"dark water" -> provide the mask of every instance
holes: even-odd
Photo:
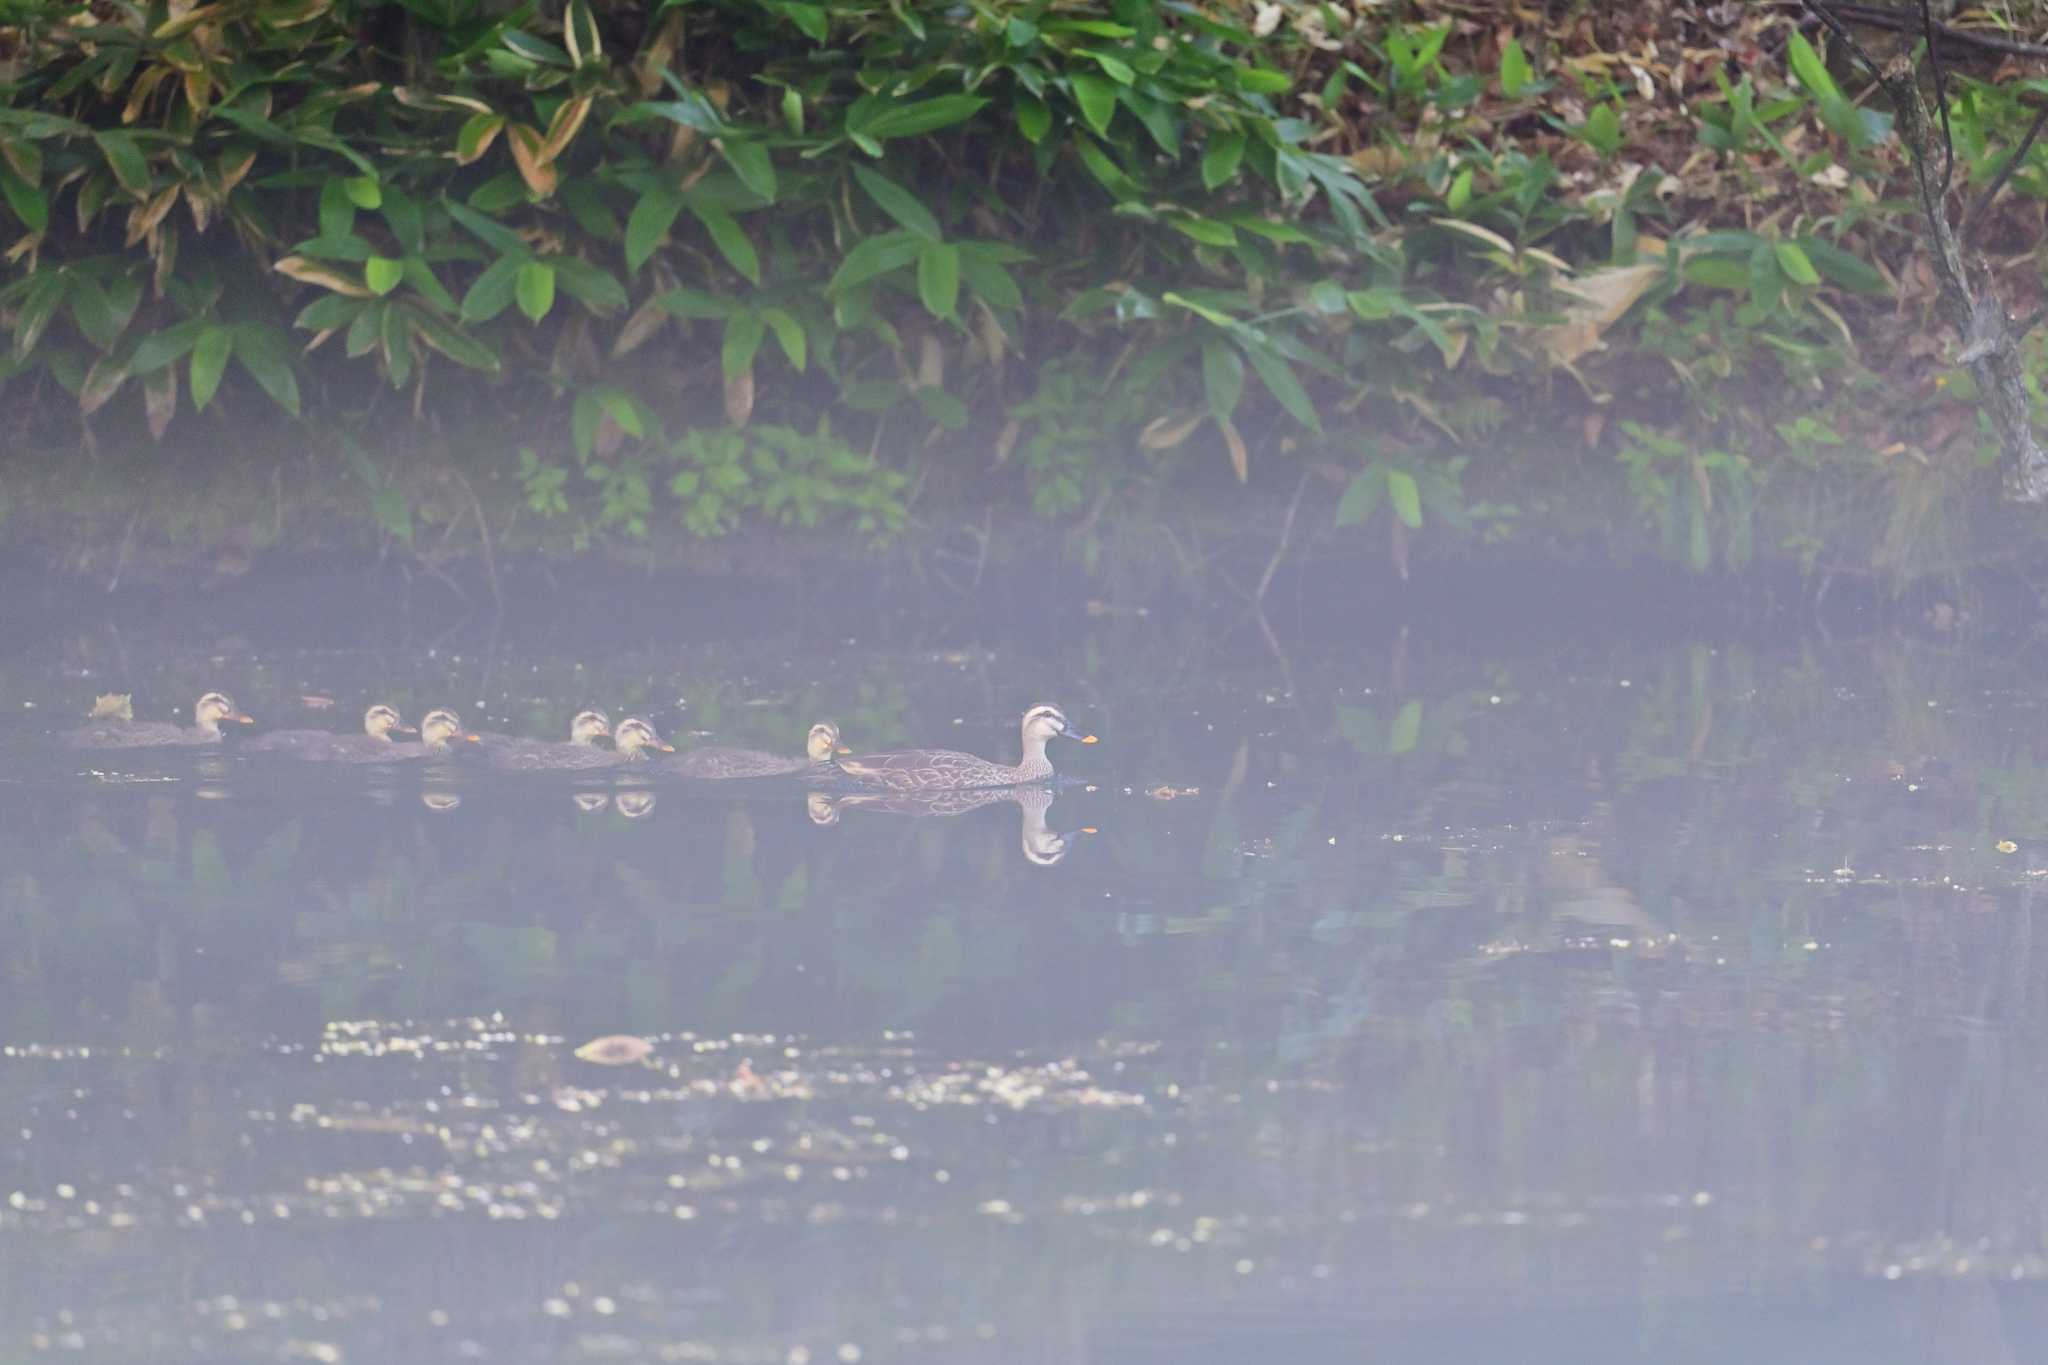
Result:
[[[1246,620],[1068,615],[1019,630],[757,615],[686,635],[633,620],[568,632],[530,603],[521,628],[354,618],[316,649],[319,615],[245,635],[213,618],[17,633],[0,670],[0,1358],[101,1361],[2036,1361],[2048,1347],[2048,953],[2032,954],[2048,830],[2039,669],[2026,657],[1917,638],[1693,642],[1276,628],[1278,651]],[[924,740],[1012,758],[1022,708],[1053,699],[1104,743],[1053,751],[1083,786],[940,817],[848,808],[827,825],[796,786],[724,791],[436,769],[395,774],[301,769],[223,749],[79,757],[47,742],[99,690],[132,690],[145,717],[219,685],[267,724],[347,724],[373,698],[551,737],[581,704],[652,716],[665,734],[794,750],[812,719],[837,719],[855,746]],[[579,1046],[615,1034],[652,1044],[623,1067],[578,1060]]]

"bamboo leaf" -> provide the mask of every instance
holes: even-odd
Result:
[[[188,388],[194,411],[204,411],[217,390],[232,350],[233,335],[226,327],[209,325],[200,335],[191,354]]]
[[[698,200],[690,203],[691,212],[699,219],[728,263],[751,283],[757,286],[762,282],[759,260],[752,243],[731,213],[710,201]]]
[[[1423,523],[1419,488],[1413,475],[1405,471],[1389,468],[1385,474],[1389,501],[1400,521],[1411,529],[1420,529]]]
[[[1213,191],[1230,181],[1237,174],[1247,146],[1247,136],[1242,129],[1231,129],[1214,134],[1209,138],[1204,150],[1201,171],[1205,188]]]
[[[939,222],[918,198],[885,176],[857,164],[853,168],[854,175],[868,195],[885,213],[902,227],[929,242],[942,241],[943,234]]]
[[[940,242],[926,242],[919,252],[917,274],[919,293],[925,307],[935,318],[949,319],[955,316],[961,271],[959,250],[957,246]]]
[[[542,321],[552,309],[555,297],[556,274],[552,265],[539,261],[528,261],[519,266],[515,281],[515,298],[522,312],[534,323]]]

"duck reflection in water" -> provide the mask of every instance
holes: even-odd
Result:
[[[1097,833],[1095,827],[1085,826],[1066,832],[1051,829],[1046,818],[1057,792],[1045,786],[973,789],[923,794],[831,793],[816,790],[807,794],[806,810],[813,824],[830,827],[839,824],[842,812],[850,808],[916,818],[951,817],[998,802],[1014,802],[1020,810],[1020,845],[1027,861],[1039,866],[1054,866],[1064,859],[1076,835]]]

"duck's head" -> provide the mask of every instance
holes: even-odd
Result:
[[[572,720],[570,727],[570,742],[582,745],[593,745],[597,739],[612,735],[611,724],[605,712],[595,709],[586,709],[577,713]]]
[[[1027,743],[1037,741],[1041,743],[1054,736],[1068,736],[1086,744],[1097,743],[1097,737],[1091,734],[1077,734],[1064,714],[1056,705],[1040,704],[1029,709],[1024,715],[1022,722],[1022,734]]]
[[[667,753],[674,753],[673,746],[661,739],[649,723],[637,717],[628,717],[620,723],[613,733],[614,742],[618,751],[629,756],[637,754],[643,749],[651,749]]]
[[[201,729],[218,735],[222,721],[230,721],[240,724],[253,724],[253,718],[240,710],[225,693],[214,691],[202,695],[195,704],[194,712],[195,724]]]
[[[404,724],[399,712],[391,706],[379,703],[367,708],[364,718],[364,730],[371,738],[389,742],[393,733],[415,734],[415,728]]]
[[[109,720],[130,721],[134,719],[131,694],[104,694],[97,697],[87,719],[92,720]]]
[[[812,762],[823,762],[829,760],[836,754],[850,753],[850,749],[840,743],[840,733],[836,723],[822,722],[811,726],[807,737],[806,752]]]
[[[480,740],[476,734],[465,731],[459,716],[450,709],[438,708],[431,711],[422,719],[419,729],[421,739],[429,748],[440,749],[447,747],[451,741],[458,740],[474,744]]]

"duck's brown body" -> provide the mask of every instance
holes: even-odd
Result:
[[[837,770],[864,788],[907,794],[1007,787],[1048,780],[1055,771],[1045,752],[1048,739],[1072,732],[1068,721],[1056,706],[1038,705],[1026,712],[1021,723],[1022,757],[1016,765],[999,764],[965,752],[941,749],[914,749],[882,752],[839,759]],[[1093,735],[1077,737],[1084,743],[1094,742]]]
[[[662,771],[675,776],[712,780],[781,776],[819,771],[828,768],[839,745],[839,731],[835,724],[824,722],[812,726],[807,738],[807,751],[804,757],[794,757],[756,750],[718,746],[711,746],[691,750],[663,763]]]

